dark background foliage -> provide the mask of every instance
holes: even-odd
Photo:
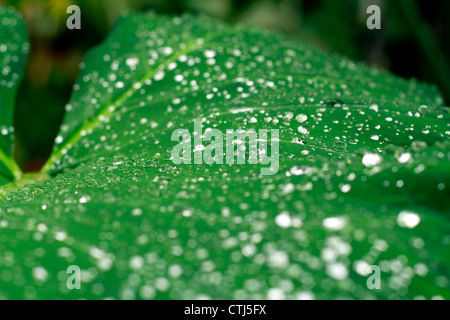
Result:
[[[130,11],[154,10],[161,13],[178,14],[185,12],[200,12],[231,23],[258,25],[304,39],[330,52],[337,52],[356,60],[387,69],[402,77],[413,78],[437,85],[448,103],[450,99],[449,67],[450,47],[450,1],[443,0],[251,0],[40,0],[0,0],[4,4],[13,6],[22,13],[29,28],[32,48],[26,74],[18,95],[15,119],[16,131],[16,141],[15,157],[25,171],[35,171],[43,164],[50,153],[55,137],[64,114],[64,107],[68,100],[78,72],[78,66],[87,50],[104,39],[120,14]],[[368,30],[366,26],[366,8],[373,3],[382,7],[382,30]],[[82,30],[70,30],[66,29],[67,7],[74,4],[81,7]]]

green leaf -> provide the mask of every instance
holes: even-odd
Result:
[[[15,97],[20,79],[21,79],[29,48],[28,37],[26,27],[21,18],[11,9],[5,8],[0,6],[0,74],[0,172],[0,186],[16,178],[20,178],[21,172],[12,157],[13,137],[13,112]]]
[[[7,298],[67,298],[176,299],[211,298],[215,299],[318,298],[322,299],[355,298],[361,299],[450,298],[448,287],[450,230],[448,211],[450,176],[449,114],[435,88],[405,80],[336,55],[327,54],[303,42],[265,31],[228,26],[204,17],[182,16],[176,18],[136,13],[122,18],[104,43],[90,52],[86,57],[53,152],[42,172],[53,176],[44,183],[29,185],[11,192],[0,203],[0,296]],[[261,176],[262,165],[174,164],[170,154],[178,141],[170,141],[174,129],[183,128],[193,132],[195,119],[203,122],[203,131],[213,127],[225,133],[227,129],[276,129],[280,130],[279,165],[277,174]],[[81,290],[68,290],[66,268],[77,264],[82,270]],[[381,290],[369,290],[366,284],[369,264],[381,267]]]

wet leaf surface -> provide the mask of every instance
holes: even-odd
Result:
[[[8,193],[0,203],[0,297],[8,298],[249,299],[361,299],[450,298],[448,283],[450,254],[449,191],[450,163],[449,114],[435,88],[358,64],[336,55],[328,55],[303,42],[263,31],[229,26],[203,17],[170,17],[136,14],[122,18],[106,41],[87,55],[53,151],[42,172],[53,176],[47,182],[32,184]],[[170,151],[178,143],[170,140],[173,131],[181,127],[193,132],[194,120],[203,121],[203,129],[278,129],[280,133],[279,166],[277,174],[261,176],[261,165],[173,164]],[[78,265],[82,270],[82,290],[69,290],[66,285],[68,265]],[[369,265],[381,267],[381,290],[369,290],[366,285]]]

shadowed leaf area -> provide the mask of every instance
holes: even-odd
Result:
[[[351,298],[362,299],[450,298],[448,286],[449,264],[450,115],[436,88],[413,81],[407,81],[380,70],[372,69],[337,55],[326,54],[304,42],[260,30],[229,26],[207,18],[187,15],[172,17],[135,13],[121,18],[105,42],[86,55],[52,154],[40,174],[52,176],[46,181],[27,184],[17,182],[4,185],[0,202],[0,298],[55,299],[96,298],[139,299],[288,299],[307,298],[326,299]],[[273,175],[260,175],[263,165],[173,164],[170,153],[178,141],[170,141],[173,130],[183,128],[193,131],[193,120],[203,121],[203,132],[208,129],[279,129],[279,170]],[[13,13],[0,9],[0,28],[9,30],[0,34],[0,123],[9,127],[13,104],[9,102],[10,70],[19,78],[20,69],[14,61],[23,57],[16,51],[28,46],[19,17],[3,18]],[[66,268],[77,264],[82,270],[81,290],[68,290]],[[371,264],[381,267],[381,290],[369,290],[366,284]],[[13,181],[11,163],[3,162],[1,182]]]

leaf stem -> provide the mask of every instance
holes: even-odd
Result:
[[[14,176],[15,180],[20,180],[23,175],[22,171],[15,161],[12,157],[4,153],[3,150],[0,149],[0,161],[3,162]]]
[[[22,176],[20,180],[19,179],[4,185],[0,186],[0,200],[4,199],[8,194],[15,192],[27,185],[32,185],[45,182],[46,181],[50,178],[47,174],[38,173],[32,172],[34,173],[26,173],[22,174]]]

